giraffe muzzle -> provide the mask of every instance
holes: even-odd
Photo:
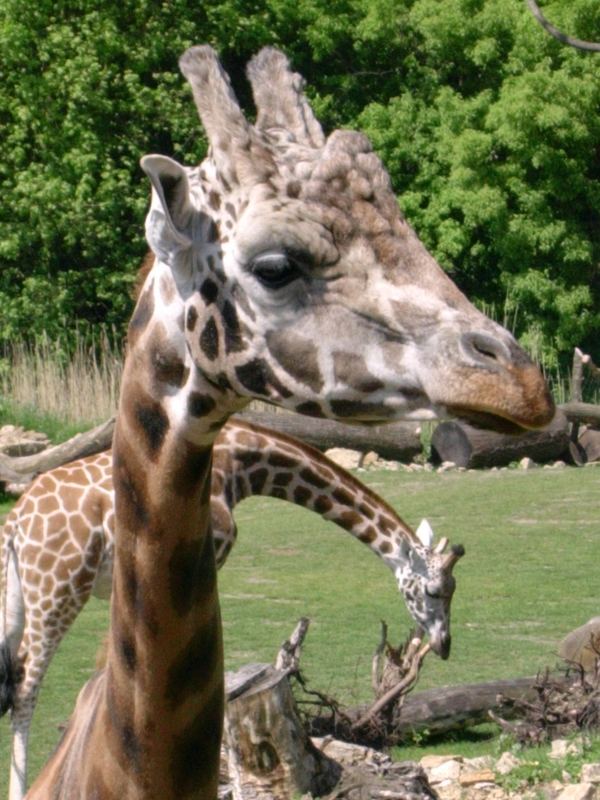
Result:
[[[435,654],[439,656],[443,660],[447,660],[449,657],[451,649],[451,635],[448,633],[443,633],[430,636],[430,642],[431,648]]]

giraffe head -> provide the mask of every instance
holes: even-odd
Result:
[[[240,110],[227,77],[210,46],[188,49],[179,63],[191,86],[198,111],[210,143],[209,155],[198,168],[186,168],[163,156],[146,156],[141,162],[154,188],[146,235],[157,260],[156,279],[160,284],[170,273],[182,311],[172,317],[185,337],[186,350],[195,368],[221,396],[219,407],[226,405],[225,396],[239,409],[240,398],[259,398],[310,415],[365,422],[455,414],[491,427],[538,427],[552,419],[553,405],[542,376],[508,332],[476,310],[439,267],[401,215],[387,173],[362,133],[337,130],[326,139],[302,92],[302,82],[279,51],[266,47],[251,61],[248,70],[258,112],[256,123],[251,125]]]
[[[416,532],[416,538],[395,568],[396,579],[411,614],[429,636],[430,645],[434,652],[443,659],[447,659],[450,653],[451,640],[450,629],[450,607],[456,584],[452,572],[454,565],[465,552],[462,545],[454,545],[447,554],[445,552],[449,541],[443,537],[434,547],[434,534],[427,520],[422,520]]]

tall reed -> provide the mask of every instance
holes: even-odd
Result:
[[[113,332],[103,329],[91,343],[82,335],[77,336],[75,347],[67,350],[62,341],[42,336],[33,344],[16,342],[5,348],[2,354],[0,374],[0,397],[11,406],[30,409],[43,416],[55,417],[68,423],[87,424],[93,425],[110,417],[116,412],[122,367],[122,357],[119,344]]]

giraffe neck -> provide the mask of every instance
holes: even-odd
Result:
[[[212,443],[230,410],[224,409],[220,392],[186,361],[185,349],[177,350],[171,343],[179,341],[164,326],[180,329],[184,319],[174,302],[169,307],[169,288],[159,274],[152,277],[145,292],[152,292],[155,307],[161,302],[159,323],[150,322],[139,334],[129,334],[130,347],[123,378],[123,396],[113,444],[113,473],[116,527],[113,585],[104,713],[116,759],[127,766],[126,786],[135,786],[141,797],[166,800],[188,796],[214,799],[217,791],[220,738],[223,714],[223,658],[214,551],[210,528],[210,506]]]
[[[395,572],[408,566],[408,554],[421,548],[412,530],[382,498],[348,472],[335,464],[316,449],[298,440],[236,417],[235,424],[224,427],[216,446],[217,462],[226,467],[219,470],[220,478],[224,485],[223,490],[214,493],[227,497],[230,508],[242,500],[253,495],[271,496],[302,506],[337,524],[365,544]]]

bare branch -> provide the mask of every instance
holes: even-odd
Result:
[[[600,43],[587,41],[572,37],[559,30],[546,19],[539,8],[535,0],[525,0],[532,14],[544,29],[552,36],[562,43],[581,50],[600,52]]]

